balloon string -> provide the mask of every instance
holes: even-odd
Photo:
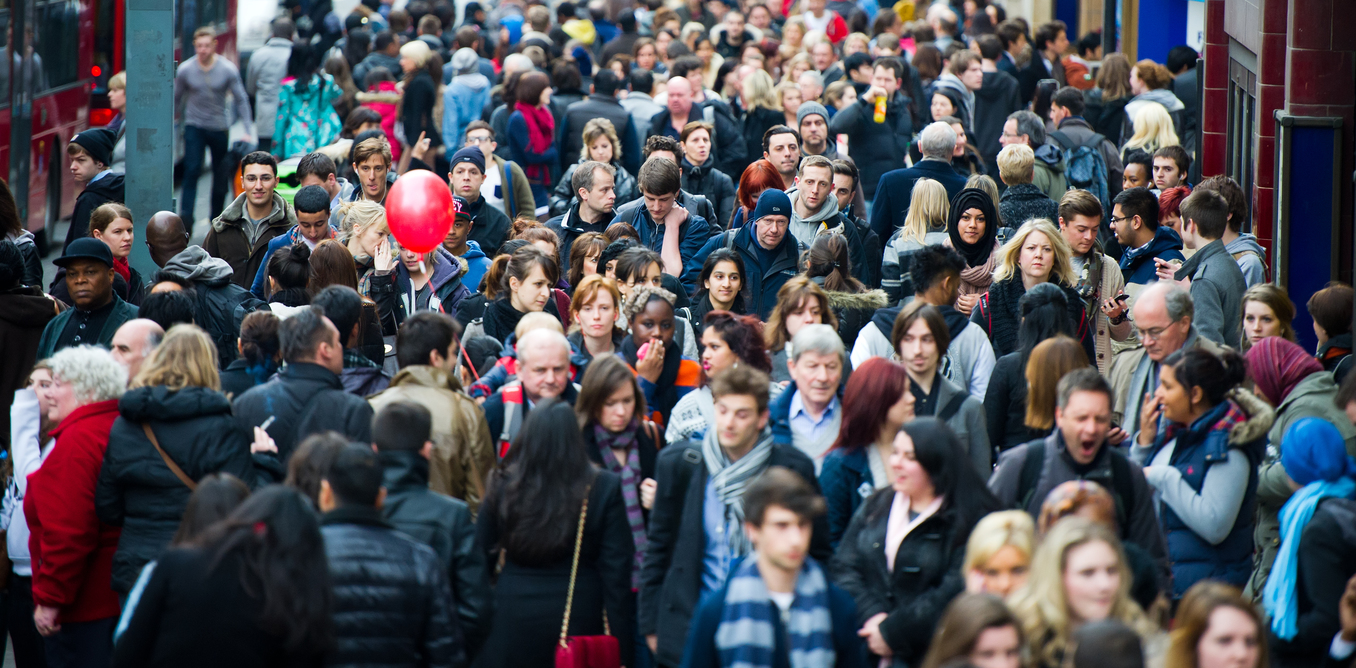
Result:
[[[420,274],[427,273],[427,272],[423,259],[421,259],[419,263],[420,269]]]

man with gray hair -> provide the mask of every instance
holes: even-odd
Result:
[[[895,230],[902,228],[911,202],[913,185],[921,178],[933,179],[944,185],[949,201],[965,188],[966,178],[955,172],[950,164],[957,141],[957,135],[953,128],[945,122],[937,121],[926,126],[920,134],[919,147],[924,158],[911,167],[890,171],[882,176],[870,214],[870,227],[883,239],[889,239]]]
[[[807,70],[800,75],[797,81],[797,85],[802,95],[802,104],[809,102],[818,102],[822,96],[825,87],[824,80],[824,76],[819,72],[812,70]]]
[[[1031,148],[1035,155],[1035,170],[1033,183],[1053,201],[1058,201],[1068,189],[1063,152],[1057,144],[1047,142],[1044,121],[1036,114],[1027,110],[1020,110],[1009,115],[1003,127],[1000,144],[1005,147],[1012,144],[1024,144]]]
[[[571,343],[558,330],[536,329],[525,334],[516,344],[518,379],[501,387],[482,404],[491,437],[495,439],[499,458],[504,457],[533,406],[545,400],[559,399],[573,405],[577,397],[577,390],[571,381],[570,364]]]
[[[587,161],[575,168],[570,181],[574,202],[566,212],[547,221],[545,226],[557,234],[560,241],[557,262],[563,275],[569,271],[569,261],[572,245],[575,239],[586,232],[604,233],[615,217],[614,205],[616,197],[615,186],[616,169],[611,165],[596,161]]]
[[[776,442],[793,445],[815,463],[817,475],[822,465],[823,457],[837,437],[842,422],[842,409],[839,394],[846,358],[846,349],[836,330],[825,324],[804,325],[792,339],[787,362],[792,382],[770,407],[773,437]]]
[[[142,317],[125,322],[115,333],[111,343],[111,353],[115,361],[127,369],[129,382],[137,376],[143,362],[159,344],[165,335],[164,329],[154,321]]]
[[[1133,442],[1140,430],[1142,410],[1158,386],[1162,362],[1171,354],[1183,349],[1198,347],[1216,354],[1222,352],[1221,346],[1199,335],[1194,324],[1194,303],[1189,292],[1175,281],[1158,281],[1142,291],[1132,306],[1133,323],[1140,343],[1115,355],[1108,376],[1116,399],[1114,420],[1123,427],[1120,433],[1112,433],[1111,440],[1118,444],[1128,437]],[[1162,431],[1167,422],[1160,420],[1157,430]]]

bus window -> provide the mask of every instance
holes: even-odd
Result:
[[[12,41],[11,36],[10,16],[8,8],[8,0],[0,0],[0,109],[8,108],[10,103],[10,68],[12,59],[10,45]],[[5,138],[6,143],[9,138]]]
[[[78,58],[71,57],[79,52],[79,3],[74,0],[57,0],[40,5],[37,9],[35,23],[39,27],[34,46],[37,56],[34,63],[39,74],[35,90],[39,92],[62,87],[77,82],[80,78]]]

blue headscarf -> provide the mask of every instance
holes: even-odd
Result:
[[[499,21],[500,25],[508,30],[509,35],[508,46],[512,47],[522,38],[524,18],[519,14],[510,14],[503,17]]]
[[[1280,461],[1290,478],[1303,487],[1294,493],[1281,509],[1280,518],[1281,541],[1278,554],[1263,592],[1263,603],[1271,618],[1271,628],[1278,638],[1289,641],[1297,635],[1297,554],[1303,531],[1321,500],[1330,497],[1351,498],[1356,492],[1356,461],[1347,455],[1343,438],[1335,427],[1326,421],[1315,417],[1308,417],[1297,421],[1286,430],[1282,440],[1284,447]]]

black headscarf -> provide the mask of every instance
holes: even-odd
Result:
[[[947,229],[952,245],[965,260],[970,267],[984,265],[993,252],[998,228],[1000,224],[999,215],[992,199],[985,191],[975,188],[966,188],[959,192],[950,204],[950,212]],[[958,232],[958,222],[963,212],[970,209],[979,209],[985,217],[985,227],[983,235],[977,244],[965,243]]]

